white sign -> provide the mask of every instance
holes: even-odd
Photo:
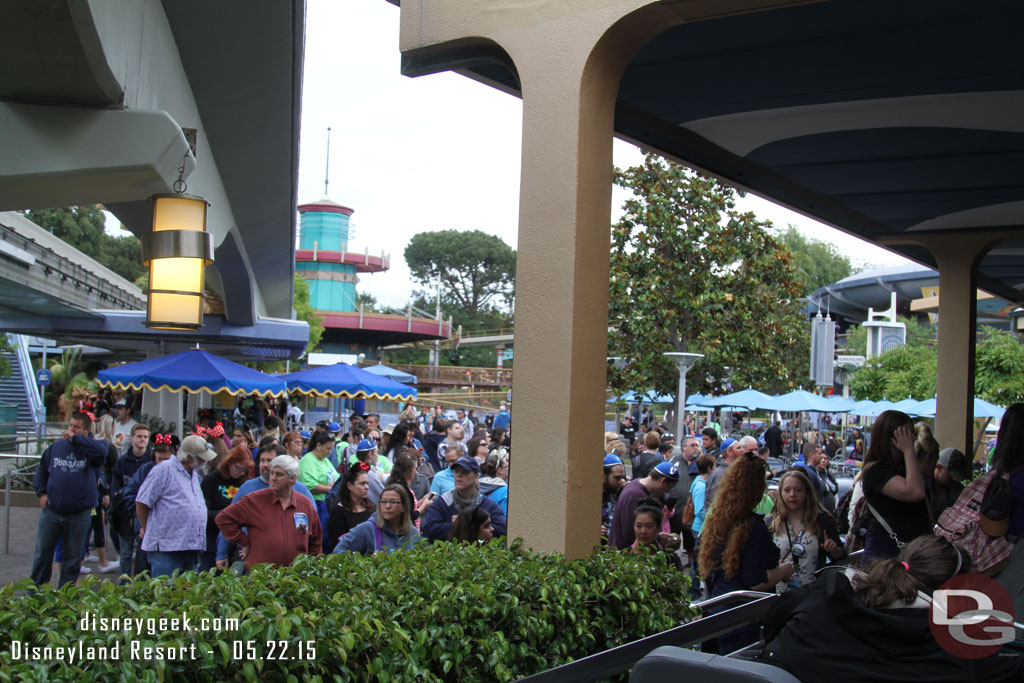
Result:
[[[836,365],[853,365],[861,368],[865,363],[865,356],[855,355],[838,355],[836,358]]]

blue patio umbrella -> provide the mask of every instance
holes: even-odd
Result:
[[[724,407],[739,408],[750,410],[765,408],[769,408],[771,402],[775,397],[763,393],[751,388],[743,390],[722,396],[705,400],[701,405],[705,407]]]
[[[887,410],[891,409],[893,404],[887,401],[877,401],[863,400],[856,403],[850,412],[855,416],[874,417]]]
[[[354,366],[342,363],[332,365],[315,367],[279,376],[283,380],[287,383],[288,390],[299,394],[335,398],[374,398],[382,400],[410,400],[417,396],[417,389],[405,385]]]
[[[618,402],[647,404],[656,403],[672,403],[676,400],[671,395],[665,394],[660,395],[650,391],[643,393],[633,391],[629,391],[616,398],[615,396],[607,400],[608,403],[614,403]]]
[[[279,395],[286,392],[287,388],[283,380],[222,358],[200,349],[192,349],[183,352],[128,364],[100,371],[98,375],[99,386],[115,389],[186,391],[192,393],[207,392],[211,394],[226,391],[233,395],[254,393]]]
[[[896,402],[892,405],[891,409],[903,412],[908,414],[913,414],[911,411],[915,410],[920,402],[916,399],[911,398],[907,398]]]
[[[799,389],[776,397],[766,407],[772,410],[784,412],[846,412],[841,409],[837,411],[837,406],[826,398],[807,391]]]
[[[373,374],[391,379],[402,384],[410,385],[417,384],[417,376],[379,363],[377,365],[373,365],[362,368],[364,370]]]
[[[973,415],[975,419],[994,418],[1001,418],[1005,412],[1005,409],[982,399],[975,397],[973,401]],[[917,406],[915,412],[909,413],[924,417],[935,417],[937,408],[937,398],[931,398],[920,402]]]

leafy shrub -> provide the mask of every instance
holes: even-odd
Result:
[[[606,550],[582,560],[568,561],[495,542],[479,548],[443,544],[372,557],[352,555],[297,559],[293,565],[280,569],[259,566],[249,576],[190,575],[171,582],[139,579],[124,588],[86,576],[81,586],[18,595],[29,586],[24,582],[0,588],[0,631],[7,635],[0,651],[0,680],[170,680],[505,681],[524,676],[670,628],[693,615],[686,601],[686,578],[668,566],[663,557]],[[160,619],[187,616],[196,630],[204,618],[239,619],[234,631],[169,630],[135,633],[80,630],[79,622],[87,612],[102,618]],[[66,656],[43,662],[12,661],[13,640],[28,646],[96,647],[122,644],[119,660],[70,662]],[[133,639],[138,647],[197,647],[182,660],[130,658]],[[283,660],[265,658],[282,648],[276,641],[286,641],[285,655],[307,658]],[[261,659],[245,659],[249,645]]]

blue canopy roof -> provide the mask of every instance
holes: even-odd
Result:
[[[379,363],[377,365],[373,365],[362,368],[363,370],[395,381],[405,385],[417,384],[417,376]]]
[[[408,400],[416,397],[418,393],[416,389],[345,363],[338,363],[333,365],[315,367],[280,376],[287,384],[288,390],[302,394],[326,397],[357,398],[373,398],[385,400]]]
[[[233,395],[253,393],[282,395],[288,389],[283,380],[222,358],[200,349],[191,349],[184,352],[124,365],[100,371],[98,375],[99,386],[123,390],[139,390],[144,388],[156,391],[160,390],[215,393],[225,391]]]

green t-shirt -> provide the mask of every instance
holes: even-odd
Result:
[[[393,465],[387,457],[382,456],[378,456],[378,460],[375,468],[387,476],[390,473],[393,467]],[[354,466],[358,461],[358,457],[353,453],[349,459],[349,467]]]
[[[328,459],[320,460],[314,453],[310,452],[303,456],[299,462],[299,481],[312,491],[316,485],[325,485],[332,486],[338,476],[337,471]],[[315,501],[324,501],[327,493],[314,493],[313,496]]]

